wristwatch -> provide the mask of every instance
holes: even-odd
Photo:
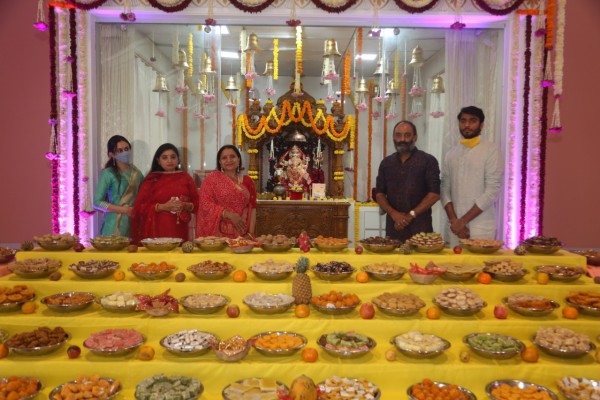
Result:
[[[410,216],[414,218],[416,218],[416,216],[417,216],[415,211],[413,210],[412,209],[409,213]]]

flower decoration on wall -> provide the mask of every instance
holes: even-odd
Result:
[[[46,18],[44,10],[44,7],[43,0],[39,0],[38,3],[37,13],[37,17],[36,21],[33,25],[33,27],[40,31],[47,31],[49,28]]]

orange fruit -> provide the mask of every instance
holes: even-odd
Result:
[[[155,351],[153,347],[149,345],[143,345],[139,347],[138,358],[139,359],[144,361],[148,361],[153,359],[155,354]]]
[[[306,362],[316,362],[318,358],[318,353],[316,349],[311,347],[307,347],[302,350],[301,357],[302,355],[302,360]]]
[[[521,353],[520,355],[522,360],[526,362],[534,363],[538,361],[539,357],[539,354],[538,349],[532,346],[527,346]]]
[[[299,318],[305,318],[309,316],[310,314],[310,310],[307,304],[300,304],[295,307],[295,316]]]
[[[245,271],[241,270],[237,270],[232,274],[233,281],[238,282],[242,282],[246,281],[247,277],[247,275]]]
[[[542,272],[538,272],[537,275],[537,283],[543,285],[548,284],[549,280],[549,275],[546,273]]]
[[[491,283],[492,279],[491,275],[487,273],[483,272],[482,272],[478,274],[478,278],[477,279],[479,283],[483,284],[487,284]]]
[[[0,359],[7,357],[9,350],[4,343],[0,343]]]
[[[369,277],[367,273],[368,272],[363,271],[356,273],[356,281],[360,283],[366,283],[369,281]]]
[[[34,313],[36,309],[36,305],[35,303],[31,301],[26,301],[28,302],[23,303],[21,307],[21,309],[22,313],[26,314],[30,314]]]
[[[123,281],[125,278],[125,272],[121,270],[118,270],[114,272],[113,277],[115,281]]]
[[[570,319],[577,319],[579,315],[579,312],[577,308],[570,306],[565,306],[562,310],[562,314],[563,318]]]
[[[426,317],[429,319],[439,319],[441,314],[440,315],[440,310],[436,307],[429,307],[426,312]]]

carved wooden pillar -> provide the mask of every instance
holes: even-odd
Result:
[[[343,181],[344,173],[343,160],[344,142],[338,142],[334,142],[334,153],[332,161],[333,179],[333,189],[331,192],[332,196],[338,198],[344,196],[344,179]],[[342,179],[337,178],[341,177]]]

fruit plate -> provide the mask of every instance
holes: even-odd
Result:
[[[114,387],[115,379],[101,377],[99,380],[107,381],[109,384],[105,386],[109,389],[109,393],[102,397],[103,400],[109,400],[114,398],[118,396],[122,389],[121,385]],[[66,393],[72,395],[70,390],[65,387],[79,383],[75,380],[60,385],[56,387],[50,392],[49,399],[53,399],[58,398],[58,396],[64,389],[68,390],[59,398],[69,398]]]
[[[536,339],[536,335],[532,336],[532,341],[544,352],[549,355],[561,358],[567,359],[571,359],[580,358],[593,351],[596,349],[596,345],[590,341],[588,349],[584,350],[574,350],[568,351],[554,348],[543,345]]]
[[[468,400],[477,400],[477,397],[469,390],[461,386],[454,385]],[[407,390],[407,395],[409,400],[418,400],[419,398],[412,395],[413,390],[421,383],[417,383],[410,386]],[[451,386],[451,384],[442,382],[432,382],[432,384],[440,388]],[[463,398],[465,397],[460,397]]]
[[[405,268],[399,266],[391,271],[387,272],[388,271],[376,271],[372,269],[371,269],[369,265],[360,268],[367,273],[370,277],[376,280],[385,281],[389,281],[398,280],[402,278],[406,272]]]
[[[485,358],[501,360],[509,359],[521,353],[525,346],[521,341],[512,337],[494,333],[472,333],[463,337],[463,342],[475,353]],[[494,342],[495,344],[503,343],[507,345],[507,348],[501,349],[493,349]],[[483,347],[482,343],[487,341],[490,342],[491,346],[490,348]]]
[[[31,394],[23,397],[18,397],[18,400],[31,400],[36,398],[43,388],[43,386],[40,380],[34,377],[16,377],[21,380],[26,380],[36,386],[35,390],[36,391]],[[7,378],[0,378],[0,382],[5,388],[8,383],[9,383],[9,379]]]
[[[253,347],[260,353],[267,356],[277,357],[278,356],[288,356],[295,353],[304,347],[307,343],[307,339],[302,335],[297,333],[285,331],[270,331],[258,334],[249,339]],[[274,336],[272,335],[280,337],[284,336],[293,338],[297,343],[295,345],[284,348],[269,348],[255,342],[268,336]]]
[[[402,335],[395,336],[390,339],[390,343],[395,346],[396,349],[403,354],[409,357],[419,359],[434,358],[442,354],[451,347],[451,343],[445,339],[435,335],[427,334],[422,335],[426,337],[429,336],[440,342],[440,347],[432,350],[420,350],[416,348],[410,348],[399,343],[398,344],[397,338]]]
[[[75,245],[76,241],[35,241],[37,242],[39,246],[48,251],[61,251],[70,249]]]
[[[545,273],[549,275],[550,280],[566,282],[571,282],[576,280],[580,278],[585,272],[582,268],[578,267],[565,266],[557,265],[539,265],[535,267],[536,272],[541,273]]]
[[[324,314],[331,315],[343,315],[351,313],[352,311],[356,309],[359,304],[354,305],[350,306],[332,307],[318,305],[313,303],[311,303],[314,308],[318,311]]]
[[[226,386],[222,391],[222,398],[225,400],[254,399],[261,399],[268,394],[272,394],[276,397],[268,397],[269,399],[274,398],[278,398],[276,394],[277,393],[287,394],[289,391],[288,387],[280,381],[275,381],[271,379],[261,378],[248,378],[246,379],[238,380]],[[243,392],[243,397],[240,396],[240,392]]]
[[[170,251],[178,247],[181,243],[183,239],[177,238],[147,238],[141,240],[141,244],[148,250],[153,251]]]
[[[57,312],[66,313],[80,311],[85,309],[92,305],[96,300],[95,294],[88,292],[66,292],[64,293],[59,293],[44,297],[39,301],[51,310]],[[70,300],[65,303],[59,304],[54,304],[52,300],[58,298],[62,298],[66,300],[75,298],[77,300]]]
[[[487,306],[487,302],[483,302],[483,304],[478,307],[468,308],[455,308],[442,305],[434,298],[433,301],[434,304],[447,314],[457,316],[470,316],[474,315],[480,311]]]
[[[189,312],[195,314],[212,314],[217,312],[224,308],[230,302],[230,298],[226,296],[218,294],[205,294],[208,296],[219,296],[215,299],[221,298],[221,302],[211,302],[208,304],[195,304],[191,303],[192,296],[196,296],[192,294],[181,297],[179,301],[183,308]]]
[[[510,302],[508,297],[503,297],[502,301],[508,308],[515,312],[524,316],[535,317],[539,317],[546,316],[552,313],[556,309],[561,306],[556,302],[548,299],[550,307],[543,308],[529,307],[524,307]]]
[[[28,356],[37,356],[46,355],[56,351],[66,343],[67,341],[71,339],[71,334],[66,333],[62,341],[51,345],[30,347],[29,348],[19,347],[12,346],[8,341],[4,343],[7,348],[12,352],[16,354]]]
[[[317,341],[317,343],[324,351],[333,356],[343,359],[350,359],[357,358],[361,357],[365,355],[375,348],[377,344],[375,340],[367,336],[367,342],[365,348],[358,348],[354,349],[346,347],[341,347],[335,348],[327,344],[327,334],[322,334]]]
[[[553,400],[559,400],[556,394],[547,388],[543,386],[532,383],[527,382],[518,380],[496,380],[491,382],[486,385],[485,390],[486,394],[493,400],[499,400],[503,398],[501,398],[494,396],[493,391],[498,388],[504,385],[507,385],[511,387],[516,387],[522,390],[535,390],[538,392],[544,392]]]
[[[600,393],[600,380],[593,380],[585,378],[564,377],[557,382],[558,392],[568,400],[574,400],[591,399],[593,395],[598,396]]]
[[[164,337],[160,340],[160,345],[172,354],[181,357],[192,357],[204,355],[210,351],[212,347],[211,345],[212,341],[216,340],[216,336],[211,333],[198,331],[194,329],[192,330],[181,331]]]
[[[568,306],[571,306],[577,308],[580,313],[587,315],[596,317],[600,316],[600,308],[581,304],[575,303],[569,300],[569,298],[566,298],[565,301]]]

